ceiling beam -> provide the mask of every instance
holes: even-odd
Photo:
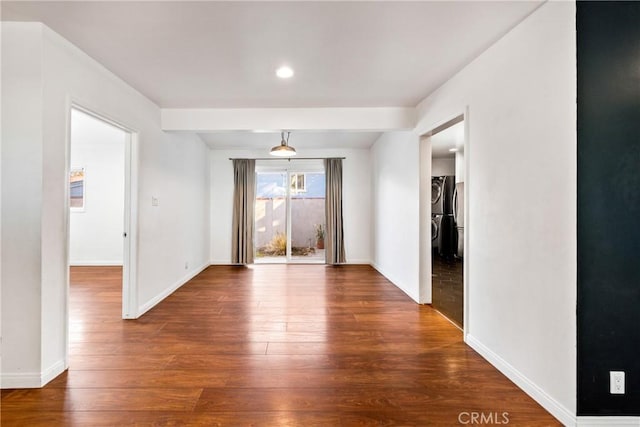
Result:
[[[282,130],[299,131],[303,130],[314,131],[338,130],[343,131],[379,131],[410,130],[414,128],[416,123],[416,108],[394,107],[377,107],[375,108],[253,108],[231,109],[178,109],[166,108],[161,110],[161,121],[162,129],[166,131],[213,132],[232,131],[278,131]]]

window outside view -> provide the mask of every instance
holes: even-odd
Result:
[[[70,172],[70,178],[69,176],[70,186],[70,207],[74,210],[83,210],[84,208],[85,188],[84,184],[85,178],[85,172],[84,168],[72,168]]]

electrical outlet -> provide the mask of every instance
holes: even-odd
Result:
[[[152,197],[152,206],[156,207],[159,206],[159,199],[156,197]]]
[[[625,394],[625,371],[610,371],[610,394]]]
[[[185,270],[187,270],[189,267],[188,261],[187,263],[186,261],[184,266]]]

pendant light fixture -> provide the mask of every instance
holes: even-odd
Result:
[[[270,152],[271,155],[279,157],[291,157],[297,155],[296,150],[292,147],[288,145],[289,135],[290,137],[290,132],[287,132],[287,137],[284,136],[285,132],[281,132],[281,141],[280,145],[273,147]]]

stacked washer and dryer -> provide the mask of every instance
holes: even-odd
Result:
[[[456,256],[462,257],[462,250],[458,248],[458,234],[464,231],[461,225],[459,228],[456,220],[456,216],[461,217],[460,206],[458,199],[462,200],[462,189],[460,183],[457,188],[455,181],[455,176],[436,176],[432,178],[431,192],[432,214],[431,222],[432,249],[440,256],[446,258],[452,258]]]

